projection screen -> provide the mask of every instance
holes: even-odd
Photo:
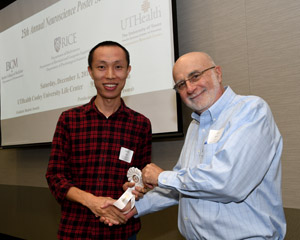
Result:
[[[122,92],[122,97],[128,106],[151,119],[153,135],[176,134],[181,132],[180,121],[177,112],[178,108],[172,80],[172,67],[175,59],[174,32],[174,19],[171,0],[71,0],[52,1],[18,0],[0,11],[0,41],[1,119],[2,147],[9,146],[43,143],[51,142],[58,118],[62,111],[88,102],[96,93],[95,88],[87,70],[87,58],[89,50],[99,42],[107,40],[117,41],[126,47],[130,53],[132,70],[124,88]]]

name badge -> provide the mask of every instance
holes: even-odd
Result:
[[[224,131],[224,128],[223,128],[219,130],[210,130],[207,141],[207,144],[217,143],[220,139]]]
[[[119,159],[128,163],[131,163],[132,158],[134,151],[131,150],[123,147],[121,147],[119,157]]]

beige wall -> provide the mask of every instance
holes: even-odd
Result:
[[[288,234],[286,239],[295,239],[300,233],[299,219],[300,215],[300,126],[300,83],[300,27],[300,2],[293,0],[231,0],[227,1],[215,0],[177,0],[179,47],[180,54],[192,51],[207,51],[223,69],[223,76],[225,85],[230,85],[237,93],[258,95],[262,97],[269,103],[284,139],[284,150],[282,158],[283,172],[283,197],[288,223]],[[0,150],[0,232],[28,239],[55,239],[56,231],[59,218],[59,207],[48,190],[44,176],[46,170],[50,147],[41,148],[13,149]],[[174,207],[142,218],[143,227],[138,239],[182,239],[177,229],[177,209]],[[170,140],[159,141],[153,142],[153,161],[166,169],[171,169],[176,161],[183,143],[183,138]],[[190,120],[190,110],[183,106],[184,129],[186,129]]]

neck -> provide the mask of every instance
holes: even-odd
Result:
[[[117,111],[121,104],[121,98],[111,99],[104,99],[100,97],[99,98],[98,94],[95,100],[95,104],[98,110],[108,118],[110,116],[115,112]]]

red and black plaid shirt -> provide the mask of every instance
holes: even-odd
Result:
[[[89,209],[78,203],[72,202],[65,198],[70,187],[74,186],[98,196],[109,197],[117,199],[122,195],[123,191],[122,186],[127,180],[127,170],[133,166],[141,169],[150,162],[151,154],[151,125],[149,119],[125,106],[123,100],[119,110],[107,118],[98,111],[94,103],[95,96],[88,104],[63,112],[58,121],[52,144],[52,149],[46,176],[50,190],[57,200],[61,205],[61,219],[58,234],[58,239],[126,239],[139,231],[140,227],[140,219],[131,218],[125,225],[109,227],[100,222]],[[119,160],[121,146],[134,151],[131,163]]]

